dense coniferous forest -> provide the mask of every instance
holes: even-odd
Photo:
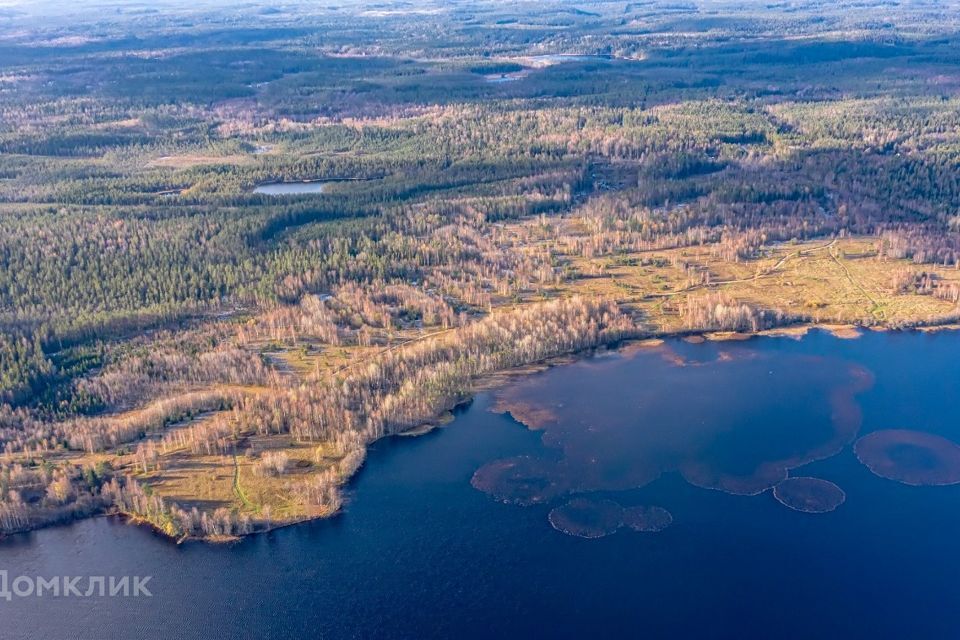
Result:
[[[171,536],[224,537],[337,512],[345,483],[363,462],[367,444],[386,435],[428,429],[502,372],[630,339],[715,331],[756,332],[789,325],[834,323],[902,327],[955,323],[960,317],[960,7],[947,3],[811,3],[440,2],[213,4],[12,4],[0,18],[0,533],[24,530],[109,510],[142,518]],[[282,183],[322,184],[308,193],[270,193]],[[843,306],[830,301],[838,286],[850,293]]]

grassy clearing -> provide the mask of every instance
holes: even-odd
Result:
[[[904,269],[935,273],[939,281],[960,283],[960,271],[950,268],[919,267],[906,260],[877,258],[875,238],[850,238],[828,243],[821,241],[782,244],[764,248],[762,257],[742,262],[726,261],[716,257],[709,246],[630,254],[586,260],[579,258],[571,260],[578,271],[589,276],[574,281],[562,290],[584,294],[612,296],[637,308],[651,331],[669,333],[682,327],[677,310],[688,295],[709,290],[723,291],[738,300],[807,316],[817,323],[880,325],[897,325],[921,323],[957,310],[955,304],[929,295],[896,292],[892,284],[895,274]],[[704,284],[690,282],[690,271],[709,274],[709,282]]]

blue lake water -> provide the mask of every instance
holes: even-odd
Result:
[[[541,54],[528,57],[530,60],[537,63],[558,64],[569,62],[587,62],[596,61],[613,60],[613,57],[609,55],[591,54]]]
[[[960,486],[914,487],[875,476],[855,458],[849,440],[875,430],[901,428],[931,432],[960,443],[960,334],[876,333],[846,342],[816,331],[802,340],[764,338],[742,343],[669,344],[660,349],[603,354],[521,379],[500,393],[484,392],[449,425],[422,437],[378,442],[351,488],[350,502],[340,517],[273,532],[224,547],[193,543],[177,546],[139,527],[103,517],[0,542],[0,568],[12,576],[151,576],[152,598],[0,598],[0,638],[329,638],[532,637],[863,638],[957,638],[960,625]],[[619,532],[590,541],[552,529],[546,515],[575,491],[631,505],[660,505],[673,513],[673,524],[659,533]],[[544,503],[526,507],[502,503],[470,485],[476,470],[518,455],[546,462],[563,486]],[[811,514],[790,510],[759,488],[783,473],[828,479],[846,492],[846,501],[831,513]],[[537,408],[549,421],[537,432],[490,408],[512,404],[519,414]]]
[[[528,73],[526,72],[515,72],[515,73],[495,75],[488,75],[484,76],[485,82],[497,84],[519,81],[527,77]]]
[[[319,194],[324,192],[327,183],[323,182],[280,182],[263,184],[256,187],[253,192],[259,194],[279,196],[289,195]]]

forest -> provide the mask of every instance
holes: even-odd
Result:
[[[936,3],[690,3],[544,0],[516,3],[436,1],[248,4],[170,2],[153,11],[138,5],[79,3],[68,9],[43,2],[0,8],[0,536],[101,513],[121,513],[176,538],[226,539],[339,512],[349,500],[349,482],[375,440],[440,427],[479,388],[566,356],[669,335],[752,333],[819,326],[891,329],[956,325],[960,316],[960,12]],[[306,182],[323,188],[274,195],[264,186]]]

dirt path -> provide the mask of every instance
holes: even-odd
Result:
[[[837,256],[831,252],[830,255],[834,262],[840,267],[851,284],[855,287],[870,301],[873,306],[871,312],[875,316],[882,319],[883,315],[880,304],[877,301],[867,290],[851,273],[845,264],[843,264]]]
[[[235,451],[232,456],[234,467],[234,472],[233,485],[234,491],[245,507],[253,509],[253,506],[246,497],[240,486],[239,475],[239,460]]]

